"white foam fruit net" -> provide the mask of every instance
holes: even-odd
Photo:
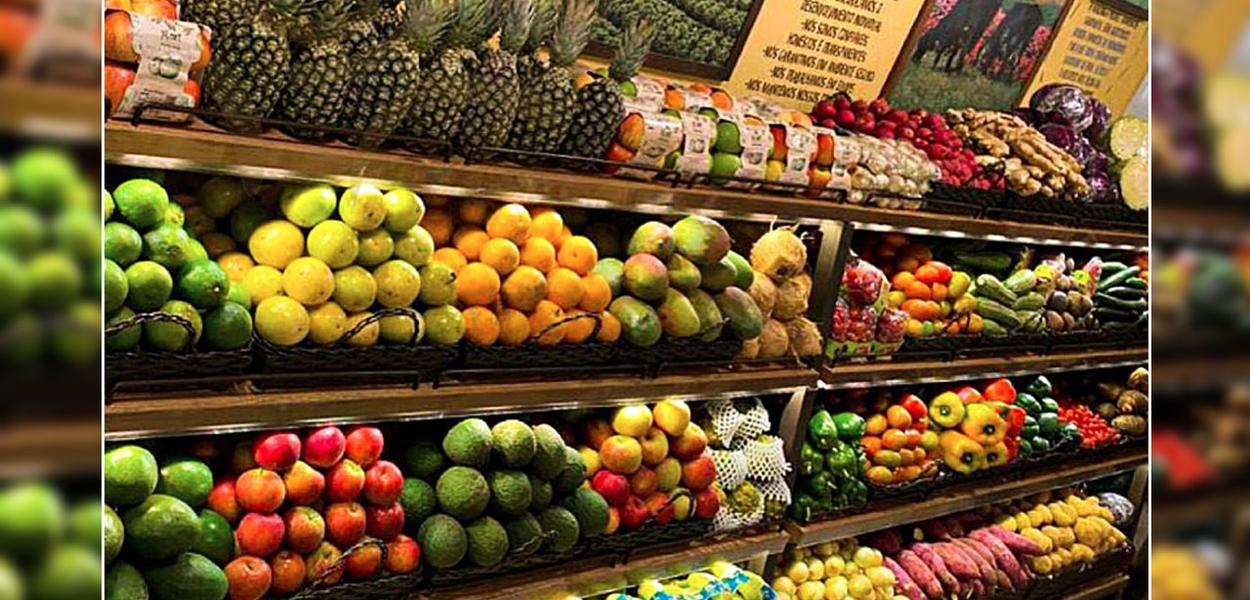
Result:
[[[791,491],[782,478],[772,479],[773,480],[764,481],[752,480],[753,485],[755,485],[765,500],[771,500],[779,502],[785,506],[789,506],[792,500]]]
[[[771,430],[771,424],[769,414],[767,410],[758,398],[750,399],[751,404],[751,408],[742,415],[741,422],[736,433],[736,437],[741,437],[747,439],[753,439]]]
[[[729,447],[734,438],[738,435],[738,430],[742,422],[743,415],[734,408],[732,401],[721,398],[711,400],[706,404],[712,427],[719,439],[722,446]]]
[[[723,488],[735,488],[742,483],[748,474],[748,459],[744,452],[732,450],[714,450],[711,455],[716,468],[716,480],[721,483]]]
[[[728,492],[726,500],[713,518],[713,531],[727,531],[739,529],[756,525],[763,520],[765,507],[763,494],[757,496],[758,500],[749,513],[738,513],[732,507],[732,492]]]
[[[770,480],[782,477],[789,471],[790,467],[785,458],[785,451],[781,439],[774,436],[763,436],[747,443],[745,449],[748,466],[747,471],[749,477],[759,480]]]

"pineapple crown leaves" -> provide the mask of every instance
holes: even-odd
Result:
[[[526,54],[533,54],[543,45],[549,43],[553,31],[560,16],[559,0],[533,0],[534,6],[534,16],[528,37],[521,51]]]
[[[519,51],[528,37],[535,14],[535,7],[532,0],[502,0],[499,7],[501,11],[500,18],[500,32],[499,45],[501,50],[510,53],[515,53]]]
[[[549,47],[551,64],[563,67],[572,65],[585,47],[589,39],[590,25],[595,15],[598,0],[566,0],[563,14],[553,33]]]
[[[417,0],[406,13],[405,32],[409,40],[415,47],[419,53],[424,54],[436,46],[447,31],[456,13],[456,8],[454,0]]]
[[[299,27],[293,38],[305,44],[313,42],[318,37],[332,36],[337,33],[356,8],[356,0],[317,0],[304,4],[299,11]]]
[[[493,0],[455,0],[455,7],[456,11],[455,20],[448,33],[446,42],[450,46],[469,48],[474,48],[480,45],[492,34],[492,22],[490,12]]]
[[[286,22],[292,24],[297,24],[301,13],[305,4],[304,0],[269,0],[267,3],[263,13],[276,18],[280,21]]]
[[[645,19],[639,19],[626,26],[622,33],[620,42],[609,65],[609,75],[614,81],[623,82],[632,79],[637,73],[650,50],[650,46],[656,34],[656,26]]]

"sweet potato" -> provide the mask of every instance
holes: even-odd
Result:
[[[863,540],[863,544],[877,549],[887,555],[893,555],[898,553],[902,548],[902,539],[900,534],[894,529],[890,529],[870,533],[864,536]]]
[[[952,537],[963,537],[965,534],[965,530],[964,523],[955,517],[949,516],[941,517],[941,521],[948,534]]]
[[[1027,584],[1029,579],[1028,574],[1019,563],[1005,544],[990,532],[982,529],[974,531],[969,536],[986,545],[994,555],[996,565],[1007,574],[1014,586],[1019,587]]]
[[[983,582],[979,579],[972,579],[970,582],[970,586],[972,590],[971,597],[974,598],[980,598],[985,596],[987,591]]]
[[[941,558],[930,545],[923,543],[918,543],[911,546],[912,551],[923,560],[942,585],[943,589],[952,594],[958,595],[961,589],[958,581],[955,576],[951,573]]]
[[[926,596],[904,568],[892,558],[888,556],[884,558],[883,563],[895,576],[895,592],[905,596],[910,600],[925,600]]]
[[[949,550],[957,553],[964,557],[964,559],[976,569],[979,579],[984,583],[987,588],[994,588],[997,584],[997,579],[993,572],[993,569],[974,551],[961,544],[953,541],[947,544]]]
[[[936,552],[950,572],[960,579],[973,579],[980,578],[980,569],[968,560],[966,556],[949,542],[939,542],[931,545],[932,549]]]
[[[941,521],[935,519],[922,522],[919,524],[919,528],[923,535],[923,539],[927,541],[943,541],[948,540],[952,537],[949,532]]]
[[[899,553],[897,560],[898,564],[904,569],[911,579],[924,593],[929,600],[939,600],[944,597],[942,585],[924,561],[911,550],[904,550]]]
[[[1037,544],[1028,538],[997,525],[985,528],[1005,544],[1013,553],[1028,556],[1033,556],[1040,555],[1044,553],[1043,549]]]
[[[996,568],[996,564],[992,553],[985,545],[978,541],[970,538],[965,537],[963,538],[956,538],[955,541],[965,547],[979,559],[978,564],[983,573],[988,573],[996,587],[1000,587],[1006,589],[1014,589],[1010,580],[1005,573]]]

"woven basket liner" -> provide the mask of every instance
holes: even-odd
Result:
[[[485,346],[466,344],[464,354],[463,367],[473,369],[526,368],[559,368],[583,366],[598,366],[613,363],[618,346],[594,342],[579,344],[568,344],[546,345],[530,341],[518,346],[505,346],[501,345]],[[557,321],[532,338],[539,338],[551,329],[578,319],[592,318],[596,321],[590,339],[596,336],[603,322],[598,314],[582,313]]]
[[[343,582],[327,585],[322,584],[326,577],[292,596],[290,600],[375,600],[407,598],[419,588],[424,576],[420,569],[413,573],[398,575],[385,575],[373,580],[358,582]],[[370,546],[379,546],[382,552],[382,562],[385,563],[386,547],[382,541],[372,538],[366,538],[345,551],[335,563],[335,569],[344,564],[350,554]]]
[[[184,352],[172,352],[141,350],[106,353],[106,376],[110,384],[131,381],[149,381],[161,379],[190,379],[244,374],[253,364],[253,356],[250,341],[245,347],[234,350],[197,352],[192,344]],[[115,335],[128,328],[150,322],[165,322],[180,325],[192,334],[189,339],[194,339],[194,329],[189,320],[181,316],[163,312],[152,312],[140,314],[105,328],[105,336]]]

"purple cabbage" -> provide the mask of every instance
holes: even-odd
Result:
[[[1030,125],[1036,126],[1044,121],[1043,116],[1040,112],[1028,107],[1019,107],[1012,109],[1012,113]]]
[[[1089,126],[1082,133],[1089,139],[1096,139],[1105,131],[1109,124],[1111,118],[1111,114],[1109,108],[1106,104],[1090,95],[1093,111],[1093,117]]]
[[[1048,122],[1068,125],[1078,133],[1090,126],[1094,118],[1094,109],[1089,96],[1082,90],[1074,86],[1063,84],[1047,84],[1033,94],[1028,104],[1031,108],[1043,114]]]
[[[1092,153],[1088,161],[1084,163],[1084,172],[1088,173],[1099,172],[1106,173],[1110,166],[1110,162],[1108,156],[1095,148]]]
[[[1090,202],[1097,203],[1111,203],[1117,200],[1117,194],[1118,190],[1106,172],[1094,172],[1084,176],[1090,188],[1090,191],[1087,197]]]
[[[1041,132],[1050,143],[1066,151],[1078,143],[1079,136],[1070,126],[1053,123],[1047,123],[1038,127],[1038,131]]]

